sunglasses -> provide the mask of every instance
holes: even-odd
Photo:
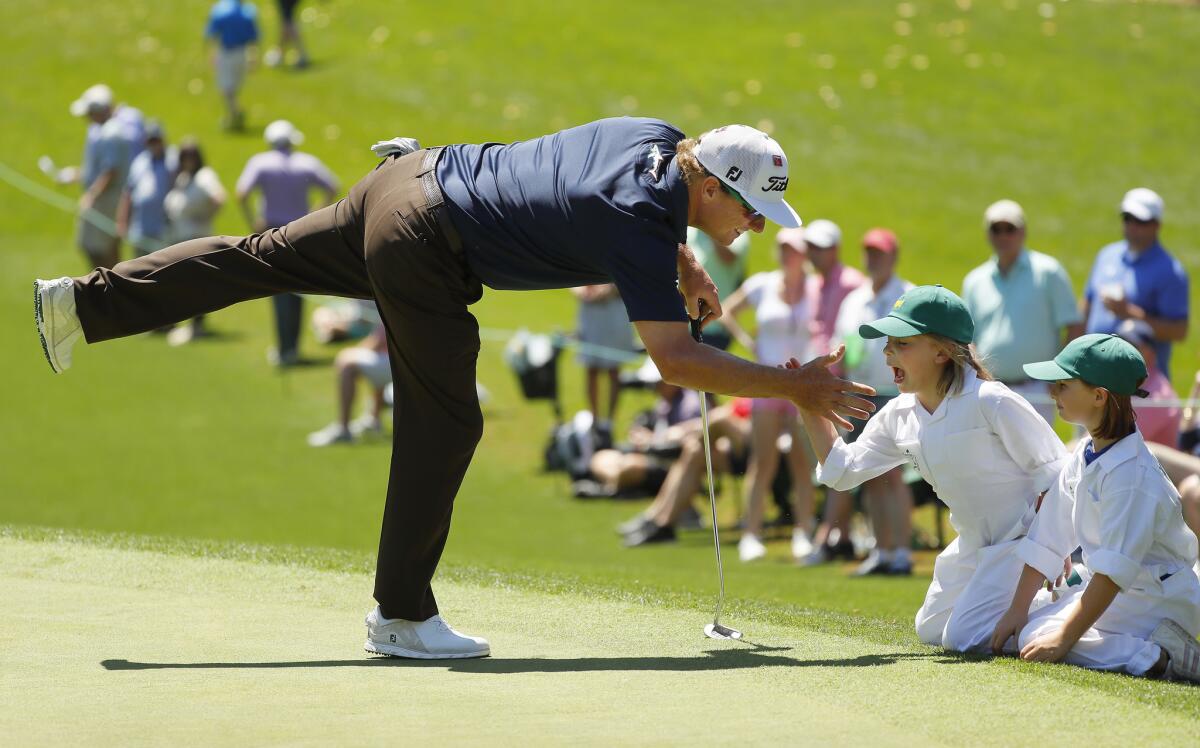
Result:
[[[1124,223],[1132,223],[1138,225],[1147,225],[1153,223],[1153,219],[1147,220],[1140,219],[1129,213],[1122,213],[1121,217]]]
[[[1017,227],[1010,224],[1002,223],[997,223],[989,226],[990,233],[999,235],[1000,234],[1008,234],[1015,233],[1019,230]]]
[[[735,199],[739,203],[750,220],[755,220],[762,215],[755,209],[734,189],[726,184],[718,178],[718,182],[724,191]]]

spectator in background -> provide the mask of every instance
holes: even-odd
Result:
[[[587,397],[594,420],[598,448],[612,447],[612,423],[615,417],[620,391],[618,377],[621,364],[632,356],[633,348],[632,326],[616,286],[610,283],[576,287],[571,290],[579,301],[577,331],[580,345],[578,357],[579,362],[585,369]],[[607,411],[601,409],[600,381],[602,373],[607,382]]]
[[[244,126],[244,113],[238,102],[238,97],[244,81],[252,50],[259,38],[256,6],[236,0],[219,0],[211,7],[206,30],[206,37],[213,46],[212,60],[218,87],[224,98],[227,112],[225,122],[226,127],[233,130],[241,130]]]
[[[1168,378],[1172,342],[1183,342],[1187,335],[1189,311],[1188,279],[1184,266],[1167,252],[1158,239],[1165,205],[1158,194],[1146,188],[1136,188],[1125,194],[1120,206],[1124,238],[1101,249],[1094,264],[1084,293],[1083,308],[1087,333],[1113,333],[1124,319],[1144,320],[1154,333],[1158,366]]]
[[[851,292],[842,303],[835,328],[833,343],[846,345],[843,363],[848,377],[873,387],[879,393],[872,399],[878,410],[899,394],[893,371],[884,358],[885,337],[865,341],[859,334],[859,327],[887,316],[901,296],[914,286],[895,274],[899,248],[895,233],[883,228],[874,228],[867,232],[862,241],[868,281]],[[862,485],[862,503],[875,537],[875,545],[855,573],[859,575],[877,574],[908,575],[912,573],[911,548],[913,496],[905,481],[903,467],[896,467]],[[868,421],[853,420],[856,429],[843,435],[845,443],[854,443]]]
[[[834,222],[818,218],[803,229],[810,261],[817,273],[809,278],[810,292],[816,304],[812,334],[811,355],[815,356],[829,353],[840,308],[847,295],[867,280],[858,270],[844,266],[840,260],[841,230]],[[853,558],[855,554],[849,535],[852,505],[850,494],[827,487],[823,521],[815,533],[816,553],[809,561],[838,556]]]
[[[1145,441],[1174,448],[1178,447],[1182,420],[1182,413],[1177,401],[1177,396],[1169,380],[1156,365],[1155,337],[1152,328],[1143,320],[1127,319],[1119,325],[1115,333],[1138,349],[1146,364],[1148,375],[1140,387],[1149,393],[1148,399],[1134,398],[1132,403],[1136,416],[1136,424]]]
[[[749,234],[742,234],[729,245],[721,244],[699,229],[689,226],[685,241],[696,259],[709,275],[717,288],[719,297],[722,302],[739,287],[745,278],[747,257],[750,245]],[[719,321],[712,321],[704,327],[703,338],[705,343],[722,350],[727,350],[733,341],[731,335]]]
[[[168,221],[170,244],[213,235],[213,221],[228,197],[215,171],[206,165],[201,148],[194,138],[185,138],[181,143],[178,153],[178,170],[173,176],[172,186],[164,200],[164,210]],[[168,335],[168,343],[177,347],[205,334],[203,314],[194,318],[188,323],[175,327]]]
[[[757,362],[768,365],[785,362],[791,358],[807,360],[813,356],[811,350],[814,304],[808,279],[808,263],[805,248],[805,233],[798,229],[782,229],[776,236],[777,270],[752,275],[724,304],[724,318],[727,328],[754,353]],[[813,550],[811,541],[813,504],[812,463],[800,432],[799,412],[790,400],[762,398],[753,400],[751,426],[751,460],[746,489],[747,507],[743,533],[738,546],[739,558],[746,563],[766,556],[766,548],[762,541],[765,496],[772,485],[780,462],[779,438],[786,433],[791,439],[788,461],[792,479],[794,520],[792,554],[798,560],[808,559]],[[753,309],[757,325],[756,337],[752,341],[737,321],[738,313]]]
[[[392,380],[385,330],[379,323],[366,339],[339,352],[335,359],[335,367],[338,396],[338,419],[322,429],[308,435],[307,442],[311,447],[323,447],[335,444],[352,442],[363,434],[383,434],[381,415],[384,404],[384,390]],[[356,395],[357,385],[360,378],[364,379],[371,385],[372,397],[369,410],[359,418],[351,421],[351,413]]]
[[[1047,383],[1029,379],[1022,367],[1025,363],[1053,359],[1065,342],[1081,335],[1081,318],[1067,272],[1056,259],[1026,247],[1026,219],[1020,204],[1006,199],[991,204],[985,212],[984,226],[994,254],[988,261],[969,272],[963,283],[962,297],[975,323],[975,345],[995,377],[1012,390],[1028,400],[1048,423],[1053,424],[1056,412]]]
[[[315,187],[322,192],[324,206],[332,203],[337,187],[336,179],[321,161],[314,156],[293,150],[303,142],[303,135],[287,120],[276,120],[266,127],[263,136],[272,149],[250,157],[237,183],[237,196],[247,222],[256,234],[282,226],[309,213],[309,190]],[[297,294],[281,294],[273,297],[277,338],[277,348],[268,353],[268,359],[275,365],[288,366],[299,362],[299,341],[303,311],[302,298]],[[256,191],[261,193],[262,211],[257,213],[252,204],[252,196]]]
[[[105,84],[96,84],[85,91],[70,107],[71,115],[89,119],[83,163],[77,175],[85,191],[78,202],[79,212],[77,242],[90,264],[97,267],[110,268],[119,261],[119,238],[116,228],[117,209],[123,193],[131,162],[142,146],[141,113],[132,108],[115,106],[112,90]]]
[[[277,0],[277,5],[280,17],[280,44],[267,52],[264,56],[264,63],[270,67],[276,67],[286,62],[287,55],[289,46],[294,48],[297,54],[294,65],[296,69],[305,69],[309,64],[309,59],[295,19],[295,10],[299,4],[299,0]]]
[[[159,122],[151,121],[145,127],[145,149],[133,159],[118,209],[117,220],[118,233],[133,247],[135,256],[141,256],[165,247],[170,243],[164,202],[178,167],[177,150],[167,145],[164,130]]]

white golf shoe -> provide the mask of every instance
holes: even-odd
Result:
[[[744,533],[740,539],[737,547],[738,549],[739,559],[743,562],[752,562],[762,558],[767,554],[767,549],[759,537],[749,533]]]
[[[35,280],[35,317],[39,335],[45,356],[55,373],[60,373],[71,366],[71,347],[84,335],[77,314],[72,278],[63,277],[55,280]]]
[[[1155,628],[1150,639],[1168,653],[1170,659],[1166,676],[1174,680],[1185,680],[1200,684],[1200,643],[1178,623],[1170,619],[1165,619]]]
[[[383,618],[378,606],[365,617],[369,634],[363,648],[368,652],[398,657],[422,659],[458,659],[484,657],[490,655],[490,647],[485,639],[465,635],[453,629],[438,614],[422,622]]]
[[[792,538],[791,547],[793,559],[799,562],[808,558],[812,553],[814,549],[809,533],[803,528],[794,526]]]
[[[355,436],[350,429],[343,427],[341,423],[335,421],[323,428],[308,435],[306,440],[310,447],[325,447],[337,444],[347,444],[355,442]]]

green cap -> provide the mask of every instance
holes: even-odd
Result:
[[[897,300],[892,310],[886,317],[860,326],[859,333],[864,339],[873,339],[886,336],[906,337],[930,333],[942,335],[964,344],[972,343],[974,333],[974,324],[966,305],[959,296],[939,285],[914,287]]]
[[[1026,374],[1034,379],[1048,381],[1079,379],[1093,386],[1102,387],[1116,394],[1148,397],[1148,392],[1138,388],[1138,383],[1147,377],[1147,368],[1141,355],[1135,347],[1117,336],[1109,334],[1088,334],[1071,341],[1053,360],[1026,364],[1023,368]]]

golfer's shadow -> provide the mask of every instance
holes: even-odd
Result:
[[[957,663],[965,660],[940,652],[916,653],[910,652],[864,655],[850,658],[802,659],[774,654],[792,649],[788,647],[771,647],[745,642],[753,648],[712,649],[701,653],[707,656],[643,657],[517,658],[491,658],[456,660],[421,660],[379,657],[365,659],[257,662],[201,662],[159,663],[112,659],[101,661],[101,666],[110,671],[177,669],[267,669],[365,667],[436,668],[454,672],[503,674],[626,671],[692,672],[697,671],[749,669],[767,667],[870,667],[891,665],[904,660],[927,659],[942,663]]]

